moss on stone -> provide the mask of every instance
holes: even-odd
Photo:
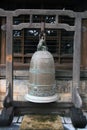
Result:
[[[49,121],[52,122],[56,120],[57,118],[57,116],[55,114],[54,116],[50,115],[51,116],[47,115],[42,115],[44,116],[37,116],[36,119],[38,122],[45,122]]]
[[[29,116],[24,116],[22,123],[20,127],[20,130],[64,130],[63,127],[60,116],[56,115],[27,115]]]

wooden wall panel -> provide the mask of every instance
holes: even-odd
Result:
[[[82,58],[81,56],[82,60],[82,65],[84,69],[87,69],[87,19],[85,21],[84,19],[82,23],[83,25],[82,39]]]

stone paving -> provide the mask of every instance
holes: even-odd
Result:
[[[6,127],[0,127],[0,130],[20,130],[20,126],[23,118],[23,116],[19,117],[14,117],[13,121],[11,125],[12,126]],[[75,129],[73,126],[69,117],[61,117],[64,128],[64,130],[87,130],[87,124],[85,128],[81,129],[77,128],[79,129]],[[87,118],[87,113],[85,113],[85,114]]]

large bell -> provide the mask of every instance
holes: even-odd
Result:
[[[26,99],[26,100],[37,103],[47,103],[56,101],[57,99],[56,85],[55,80],[55,72],[54,61],[53,57],[50,52],[49,53],[46,49],[46,46],[42,46],[42,45],[44,42],[43,43],[43,39],[41,39],[38,45],[38,51],[36,51],[33,55],[31,59],[30,65],[29,76],[29,90],[28,95],[27,93],[25,97]]]

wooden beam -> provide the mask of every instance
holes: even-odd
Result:
[[[67,31],[74,31],[75,30],[75,26],[70,26],[67,24],[59,24],[61,23],[57,24],[59,23],[55,24],[51,24],[45,23],[45,28],[54,29],[54,28],[57,29],[65,29]],[[13,25],[13,30],[22,30],[24,28],[32,28],[30,29],[35,28],[41,28],[41,23],[21,23],[17,25]]]
[[[76,17],[76,12],[69,10],[55,10],[55,11],[50,9],[46,10],[47,9],[42,10],[44,9],[18,9],[14,11],[12,11],[13,15],[14,16],[18,16],[22,14],[24,15],[25,13],[25,15],[29,14],[38,15],[64,15],[62,16],[66,15],[73,18]]]

